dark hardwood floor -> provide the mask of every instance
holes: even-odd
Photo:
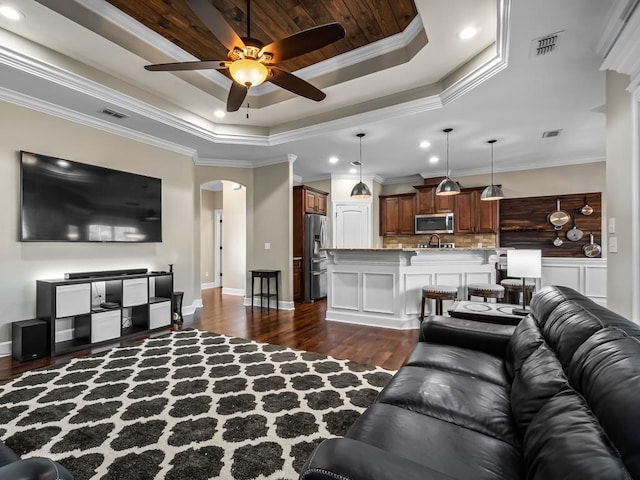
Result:
[[[338,358],[376,365],[391,369],[399,369],[418,340],[418,330],[396,330],[325,321],[326,301],[296,304],[295,311],[277,311],[243,306],[243,297],[223,295],[219,289],[202,290],[203,307],[190,318],[186,318],[182,328],[192,328],[269,343],[325,354]],[[65,361],[71,358],[101,351],[114,346],[132,344],[146,336],[139,336],[111,344],[55,357],[49,357],[22,363],[7,357],[0,358],[0,383],[5,383],[26,371]],[[154,337],[167,331],[154,332]]]

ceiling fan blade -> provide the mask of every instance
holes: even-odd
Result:
[[[323,47],[343,38],[345,35],[345,29],[338,23],[334,22],[305,30],[269,44],[262,48],[261,52],[268,52],[273,54],[272,62],[277,62],[286,60],[315,50]]]
[[[244,50],[245,44],[228,23],[222,14],[206,0],[186,0],[187,4],[191,9],[211,32],[228,50],[232,50],[236,47]]]
[[[193,61],[189,62],[181,62],[169,63],[146,65],[144,68],[149,71],[179,71],[194,70],[215,69],[219,70],[226,69],[226,61]]]
[[[326,96],[326,94],[308,82],[290,73],[273,66],[270,67],[272,74],[267,80],[293,93],[317,101],[322,101]]]
[[[228,97],[227,102],[227,112],[233,112],[238,110],[242,104],[248,92],[248,88],[245,86],[233,81]]]

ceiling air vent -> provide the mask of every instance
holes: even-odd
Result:
[[[558,47],[558,43],[563,33],[562,31],[561,31],[535,39],[531,42],[530,53],[530,57],[534,57],[546,55],[552,53],[556,51]]]
[[[547,131],[543,132],[542,137],[543,138],[550,138],[559,136],[562,130],[563,129],[559,129],[557,130]]]
[[[354,161],[350,162],[351,165],[355,167],[357,167],[361,165],[361,162],[359,161]]]
[[[108,108],[105,108],[99,111],[101,113],[120,119],[128,118],[128,115],[116,111]]]

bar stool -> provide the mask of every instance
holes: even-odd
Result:
[[[523,293],[523,285],[521,279],[503,279],[500,283],[505,289],[505,294],[503,302],[514,304],[520,304],[520,294]],[[524,292],[526,305],[529,305],[535,288],[535,282],[527,279],[525,282]],[[515,295],[515,301],[513,300]]]
[[[276,310],[279,310],[279,278],[280,270],[275,270],[260,269],[256,270],[251,270],[251,307],[253,311],[254,297],[257,296],[260,298],[260,308],[263,309],[263,299],[266,299],[267,305],[267,311],[269,311],[271,297],[275,297],[276,303]],[[258,294],[254,294],[254,280],[258,277],[260,284],[259,283],[260,291]],[[270,287],[272,278],[275,279],[275,292],[271,293]],[[263,288],[263,284],[266,280],[267,293],[264,293]]]
[[[435,300],[435,315],[442,315],[443,307],[443,300],[456,300],[459,287],[447,285],[428,285],[422,287],[422,297],[420,317],[420,321],[422,321],[424,317],[425,305],[426,299],[431,299]]]
[[[486,303],[488,298],[495,298],[497,301],[503,298],[505,294],[505,288],[501,285],[488,283],[486,284],[468,284],[467,287],[468,296],[468,300],[471,300],[471,296],[482,297]]]

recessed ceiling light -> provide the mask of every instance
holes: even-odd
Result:
[[[335,156],[333,156],[329,158],[329,162],[332,164],[335,164],[339,162],[339,158]]]
[[[219,118],[223,118],[226,116],[226,112],[220,109],[216,109],[214,113],[215,117]]]
[[[359,171],[355,168],[351,168],[349,171],[350,174],[355,174]]]
[[[429,162],[432,163],[437,163],[439,161],[439,157],[435,156],[431,156],[429,159]]]
[[[462,40],[467,40],[473,38],[478,32],[479,31],[477,27],[473,26],[470,26],[465,28],[458,33],[458,38]]]
[[[425,149],[429,148],[431,145],[431,143],[429,141],[425,140],[423,141],[421,141],[419,145],[420,148]]]
[[[0,5],[0,15],[4,16],[4,17],[13,21],[19,21],[24,19],[24,14],[12,6],[4,4],[5,5]]]

